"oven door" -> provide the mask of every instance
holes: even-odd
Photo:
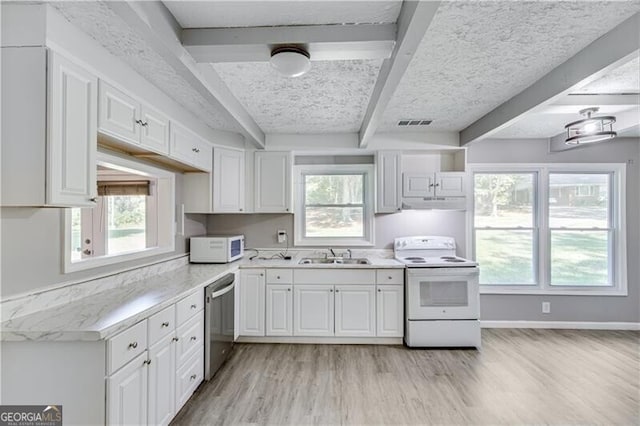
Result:
[[[479,300],[478,281],[479,269],[476,267],[464,268],[407,268],[406,293],[407,317],[410,320],[457,319],[479,319]]]

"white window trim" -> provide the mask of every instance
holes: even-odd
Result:
[[[360,165],[304,165],[294,166],[295,184],[295,201],[294,220],[295,226],[294,233],[295,237],[294,246],[320,246],[324,247],[345,246],[352,246],[369,247],[375,245],[374,225],[374,166],[369,164],[364,164]],[[312,238],[303,238],[304,218],[304,175],[310,173],[343,173],[364,174],[364,210],[363,214],[364,228],[364,238],[343,237],[345,238],[332,237],[322,238],[318,237]]]
[[[474,221],[474,176],[476,172],[488,173],[492,172],[503,173],[511,172],[515,173],[538,172],[537,194],[535,194],[538,223],[533,226],[538,228],[537,242],[534,248],[534,257],[537,257],[537,285],[520,286],[496,285],[480,285],[480,294],[570,295],[611,296],[628,296],[627,271],[626,214],[626,163],[621,163],[496,163],[477,163],[468,165],[470,183],[467,200],[467,214],[466,235],[468,243],[466,256],[474,259],[475,244]],[[612,201],[613,239],[612,253],[613,257],[613,286],[593,286],[587,287],[565,286],[551,286],[548,281],[548,272],[550,263],[548,215],[548,177],[550,172],[554,173],[569,172],[605,172],[612,173],[612,184],[615,189],[611,194]]]
[[[158,218],[158,227],[167,230],[165,235],[161,235],[159,228],[156,236],[158,245],[134,252],[100,256],[96,258],[88,258],[72,263],[71,254],[71,209],[64,209],[63,218],[64,223],[63,230],[63,271],[68,273],[140,259],[175,251],[175,175],[171,172],[148,165],[103,152],[98,152],[96,158],[96,165],[102,165],[110,168],[140,175],[147,175],[158,180],[156,190],[160,191],[160,186],[164,187],[168,196],[162,198],[159,191],[157,203]]]

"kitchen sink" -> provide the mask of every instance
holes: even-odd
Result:
[[[324,264],[347,265],[369,265],[371,264],[369,260],[365,258],[355,258],[351,259],[335,258],[302,258],[299,262],[299,264]]]

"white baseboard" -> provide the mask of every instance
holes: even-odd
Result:
[[[481,321],[481,328],[520,328],[543,329],[575,329],[598,330],[640,330],[640,323],[628,322],[583,322],[561,321]]]
[[[236,341],[240,343],[271,343],[316,344],[372,344],[395,345],[399,345],[403,344],[403,337],[316,337],[292,337],[288,336],[276,337],[278,336],[266,337],[240,336]]]

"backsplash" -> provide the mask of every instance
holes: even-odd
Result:
[[[173,260],[165,261],[86,281],[71,283],[55,288],[9,298],[0,302],[1,322],[38,311],[43,309],[57,306],[90,296],[104,291],[123,286],[160,274],[179,268],[188,264],[188,256],[182,256]]]

